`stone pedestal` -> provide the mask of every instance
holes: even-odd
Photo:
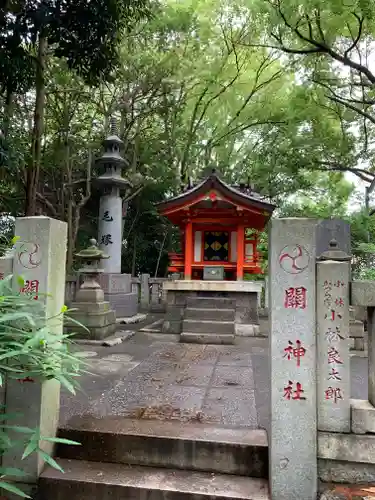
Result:
[[[317,429],[316,406],[316,306],[315,261],[316,221],[312,219],[273,219],[271,223],[270,252],[269,256],[270,270],[270,318],[271,402],[270,467],[270,483],[272,500],[317,500]]]
[[[234,303],[235,315],[234,326],[236,336],[257,336],[259,333],[259,322],[257,302],[257,296],[262,287],[262,282],[238,281],[225,281],[175,280],[163,282],[163,292],[166,296],[167,310],[163,326],[163,332],[177,334],[181,333],[184,314],[187,304],[190,299],[205,298],[224,298],[229,299]]]
[[[102,273],[99,278],[99,282],[104,292],[104,300],[109,302],[110,306],[115,312],[117,318],[124,318],[136,315],[138,311],[138,292],[132,290],[131,278],[131,274],[109,273]]]
[[[22,276],[25,280],[21,292],[26,293],[36,300],[45,302],[46,318],[54,318],[49,327],[50,331],[55,331],[57,335],[62,333],[62,321],[57,320],[64,304],[66,250],[67,246],[67,223],[45,217],[26,217],[16,219],[15,232],[19,239],[15,246],[13,271],[14,275],[13,286],[18,290],[20,286],[17,277]],[[55,437],[59,418],[60,392],[60,384],[56,381],[47,381],[42,383],[32,382],[22,383],[18,381],[9,379],[7,382],[6,397],[7,414],[21,414],[16,423],[12,421],[8,425],[18,424],[34,429],[39,427],[41,435],[48,437]],[[22,450],[12,450],[8,453],[3,454],[2,467],[18,467],[24,470],[27,476],[21,482],[31,482],[36,481],[44,465],[42,459],[36,453],[21,461]],[[53,452],[53,444],[43,440],[41,446],[48,454]],[[20,434],[11,437],[20,440]]]
[[[76,301],[72,303],[71,308],[79,310],[70,312],[68,315],[86,327],[85,329],[75,324],[69,326],[67,329],[77,333],[77,338],[85,338],[101,340],[116,332],[116,314],[111,308],[109,302],[103,300],[99,302],[80,302]]]

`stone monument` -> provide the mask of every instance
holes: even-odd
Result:
[[[328,250],[318,257],[317,268],[317,390],[318,416],[318,427],[320,431],[345,432],[351,432],[350,385],[349,325],[349,310],[350,266],[351,256],[338,248],[337,240],[332,239]]]
[[[316,278],[315,274],[316,232],[317,221],[313,219],[273,219],[271,223],[270,252],[270,309],[271,409],[270,464],[270,479],[271,495],[273,500],[317,500],[317,432],[316,399]]]
[[[23,293],[29,295],[32,300],[44,302],[45,306],[45,312],[50,331],[61,334],[63,325],[59,318],[64,303],[65,269],[67,242],[67,223],[46,217],[17,217],[15,227],[15,233],[19,238],[14,248],[13,277],[13,287]],[[42,436],[52,437],[56,435],[59,418],[60,394],[60,384],[55,380],[48,380],[41,383],[37,383],[31,379],[24,383],[14,379],[8,379],[6,389],[6,401],[7,413],[21,416],[17,420],[17,425],[28,427],[32,429],[39,428]],[[2,466],[7,468],[18,467],[25,471],[25,477],[17,480],[30,484],[36,481],[44,465],[42,458],[35,453],[22,461],[20,450],[12,448],[2,456]],[[45,452],[52,453],[54,444],[43,440],[40,445]],[[19,277],[23,276],[24,284],[20,286]],[[14,435],[14,440],[20,440],[19,435]],[[8,425],[14,425],[13,419]]]
[[[77,309],[70,312],[69,316],[80,323],[86,328],[81,328],[76,324],[68,325],[67,329],[78,333],[80,337],[88,337],[91,339],[102,339],[110,335],[116,331],[116,314],[111,308],[109,302],[105,300],[104,293],[97,279],[103,271],[100,266],[102,261],[110,258],[105,253],[98,248],[96,240],[92,239],[89,247],[76,254],[83,262],[83,266],[79,271],[83,276],[83,282],[76,294],[75,300],[71,305],[71,309]]]
[[[115,118],[111,120],[111,134],[103,143],[105,150],[103,154],[95,163],[105,171],[94,181],[102,191],[100,199],[98,240],[100,248],[110,257],[103,263],[103,272],[100,277],[100,283],[103,289],[105,299],[115,311],[118,318],[134,316],[137,312],[138,302],[138,295],[132,291],[130,274],[121,274],[121,261],[123,234],[122,207],[123,203],[121,193],[131,184],[122,177],[122,169],[126,163],[121,154],[123,143],[117,134]]]

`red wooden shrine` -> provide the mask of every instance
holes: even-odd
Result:
[[[187,279],[202,279],[204,266],[223,266],[226,280],[242,280],[245,273],[258,274],[262,273],[260,265],[261,261],[257,248],[258,241],[257,233],[263,230],[274,210],[275,206],[263,200],[261,196],[249,189],[233,188],[221,180],[216,174],[212,173],[209,177],[194,187],[177,196],[159,204],[158,209],[160,214],[166,217],[181,229],[181,242],[183,251],[181,254],[171,253],[169,271],[181,273]]]

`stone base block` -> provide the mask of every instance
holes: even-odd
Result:
[[[333,461],[349,462],[365,464],[373,464],[375,468],[375,435],[365,435],[324,432],[318,432],[318,458]]]
[[[172,334],[180,334],[182,331],[182,321],[180,320],[175,320],[167,318],[163,321],[162,330],[163,333]]]
[[[198,333],[182,332],[179,340],[183,343],[206,344],[226,345],[230,345],[235,343],[235,334],[224,334],[202,333]]]
[[[352,399],[351,402],[352,426],[352,432],[356,434],[362,434],[371,433],[375,434],[375,408],[370,402],[366,400],[362,400]]]
[[[115,312],[117,317],[130,317],[136,315],[138,311],[138,295],[136,292],[124,293],[109,293],[105,292],[104,296],[105,300],[109,302],[110,306]]]
[[[351,301],[352,305],[356,306],[369,307],[375,307],[375,282],[370,280],[364,281],[356,281],[356,280],[351,282]]]
[[[132,289],[131,280],[131,274],[108,273],[104,273],[99,276],[99,282],[102,288],[105,293],[114,294],[125,294],[130,293]]]
[[[337,460],[318,459],[318,474],[321,481],[332,483],[340,483],[355,484],[371,482],[375,482],[375,464],[370,464],[347,462]],[[346,498],[344,497],[339,498],[344,500]],[[353,500],[357,497],[353,497]]]
[[[185,308],[202,309],[234,309],[235,313],[234,323],[236,331],[240,332],[239,335],[248,336],[259,336],[259,321],[257,303],[257,295],[259,284],[250,282],[207,282],[195,280],[197,281],[169,281],[163,284],[166,295],[167,310],[163,327],[163,332],[177,334],[181,333],[182,329],[182,323],[185,313]],[[195,333],[203,332],[210,333],[207,329],[199,330],[184,327],[184,331]],[[223,333],[231,333],[231,331],[227,331]]]
[[[99,303],[93,302],[94,303],[86,302],[73,302],[71,305],[71,309],[75,309],[78,311],[72,311],[69,315],[77,314],[81,311],[92,314],[102,314],[112,310],[108,301],[99,302]]]
[[[260,327],[259,325],[249,324],[235,324],[235,332],[236,336],[245,337],[255,337],[260,336]]]
[[[184,319],[182,328],[184,332],[198,333],[221,334],[234,334],[234,321],[218,321],[196,320],[190,320]]]
[[[363,337],[364,335],[364,325],[362,321],[356,320],[350,320],[350,323],[349,336],[354,338]]]
[[[364,351],[365,347],[365,343],[364,338],[355,338],[354,341],[354,350],[359,351]]]
[[[103,303],[97,304],[88,304],[89,308],[87,311],[81,307],[79,310],[70,312],[69,316],[83,326],[81,327],[75,323],[67,321],[64,326],[66,331],[76,333],[78,338],[102,339],[112,334],[116,331],[116,315],[114,311],[109,308],[109,304],[103,309]]]

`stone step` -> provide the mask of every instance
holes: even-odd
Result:
[[[189,307],[185,309],[185,319],[196,320],[226,321],[234,322],[235,316],[235,309],[224,309],[210,308],[206,309],[200,308],[191,308]]]
[[[218,344],[233,345],[235,342],[235,334],[222,334],[204,333],[200,333],[182,332],[180,335],[180,342],[184,343],[207,344]]]
[[[235,300],[229,298],[223,297],[187,297],[187,307],[190,308],[208,309],[212,308],[217,309],[235,309],[236,305]]]
[[[269,500],[268,480],[264,479],[251,478],[226,474],[213,474],[209,472],[199,472],[138,466],[131,466],[98,462],[90,462],[64,459],[58,461],[65,473],[64,474],[50,467],[43,472],[39,480],[39,491],[41,500],[107,500],[111,499],[122,500],[162,500],[168,498],[168,500],[222,500]]]
[[[183,319],[182,332],[200,333],[229,334],[234,334],[235,330],[234,321],[221,321],[203,320],[199,320]]]
[[[213,426],[200,423],[186,423],[174,421],[127,419],[122,417],[97,419],[86,417],[75,417],[74,426],[59,429],[59,436],[81,443],[81,446],[59,445],[58,456],[67,459],[78,459],[91,461],[161,467],[243,475],[262,478],[268,478],[268,443],[266,431],[259,429],[235,429]]]

